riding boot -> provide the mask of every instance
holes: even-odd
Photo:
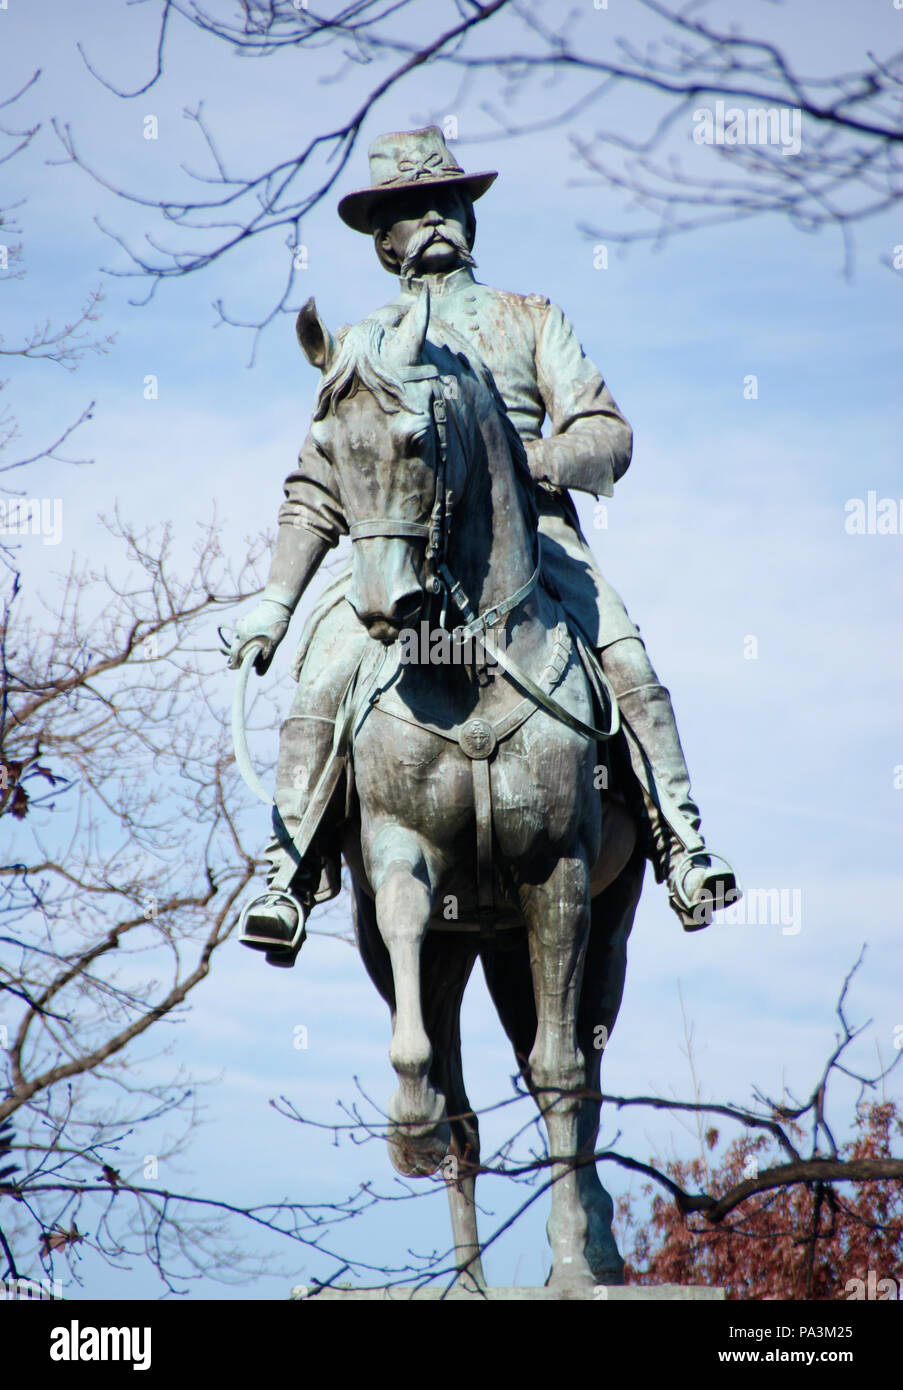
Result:
[[[691,792],[689,774],[679,737],[668,690],[657,683],[646,683],[617,694],[632,764],[643,793],[651,837],[651,856],[657,881],[667,881],[671,906],[688,932],[710,925],[713,912],[741,897],[734,871],[726,861],[708,851],[700,832],[701,814]]]
[[[253,951],[265,951],[268,964],[290,969],[295,963],[296,957],[307,938],[306,923],[314,904],[314,889],[318,876],[318,856],[309,851],[300,864],[287,892],[271,886],[282,865],[286,841],[275,834],[264,852],[264,858],[271,861],[267,871],[267,882],[271,887],[247,906],[240,917],[239,943]],[[295,816],[281,822],[290,837],[302,818]]]
[[[268,892],[251,902],[241,915],[240,943],[250,948],[265,951],[268,964],[291,969],[306,937],[305,922],[315,902],[334,896],[339,889],[337,852],[329,844],[329,833],[321,830],[300,861],[293,841],[312,791],[332,754],[333,722],[319,716],[292,716],[284,722],[281,732],[273,820],[274,834],[266,848]],[[274,880],[288,869],[292,860],[298,864],[287,889],[273,889]]]

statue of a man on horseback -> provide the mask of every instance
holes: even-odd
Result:
[[[240,939],[276,965],[293,965],[312,904],[337,894],[342,856],[350,869],[355,930],[363,961],[393,1015],[390,1056],[399,1084],[388,1105],[390,1155],[400,1173],[446,1175],[458,1282],[472,1290],[484,1287],[476,1219],[479,1126],[463,1085],[459,1008],[476,958],[528,1086],[543,1115],[550,1152],[552,1286],[563,1297],[589,1297],[595,1284],[622,1282],[624,1268],[611,1231],[612,1203],[595,1170],[601,1048],[614,1026],[623,991],[627,943],[649,855],[686,930],[702,927],[737,888],[732,870],[706,850],[669,701],[621,601],[602,576],[580,531],[568,488],[609,495],[631,459],[631,430],[560,310],[541,297],[495,291],[473,277],[474,205],[496,175],[463,173],[435,128],[380,137],[371,150],[372,187],[346,196],[339,209],[350,226],[373,235],[381,264],[400,275],[400,293],[390,304],[334,337],[309,300],[296,324],[301,348],[321,374],[311,429],[287,483],[269,581],[257,607],[241,620],[230,656],[242,693],[253,663],[264,672],[306,587],[328,549],[349,534],[352,561],[315,604],[295,662],[298,690],[281,732],[267,892],[243,910]],[[422,641],[415,661],[404,638],[415,627],[442,639]],[[236,725],[238,760],[247,761],[240,718]]]
[[[370,149],[371,187],[346,195],[338,210],[348,225],[373,237],[380,264],[400,277],[399,295],[369,319],[389,329],[397,326],[425,291],[430,295],[430,341],[445,342],[487,365],[525,448],[537,515],[542,579],[596,653],[618,703],[640,808],[645,849],[686,931],[708,925],[713,909],[737,896],[735,875],[704,843],[668,691],[660,682],[624,603],[602,574],[581,532],[569,488],[609,497],[631,461],[632,433],[597,369],[585,355],[563,312],[542,296],[500,292],[478,282],[473,275],[474,203],[493,184],[495,172],[468,174],[461,170],[436,127],[381,136]],[[272,964],[292,964],[310,905],[338,892],[338,768],[334,755],[336,711],[369,637],[394,640],[406,618],[403,593],[395,596],[397,625],[349,607],[347,574],[325,592],[308,624],[295,665],[301,676],[297,698],[282,731],[276,794],[277,832],[268,850],[271,883],[281,877],[292,901],[281,890],[258,900],[244,922],[244,943],[266,950]],[[349,530],[314,428],[301,449],[298,466],[288,477],[268,584],[258,605],[240,620],[230,659],[233,666],[256,643],[258,673],[266,669],[302,594],[328,550]],[[303,314],[298,326],[303,348],[306,329]],[[551,431],[540,435],[546,417]]]

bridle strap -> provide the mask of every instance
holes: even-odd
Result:
[[[545,692],[507,653],[500,643],[492,647],[492,657],[509,677],[548,713],[587,739],[598,741],[606,741],[616,736],[620,728],[620,713],[616,697],[599,667],[599,673],[604,683],[610,704],[610,724],[607,731],[585,723],[567,710],[556,700]],[[444,562],[440,567],[440,572],[459,610],[466,621],[465,633],[472,636],[478,631],[487,627],[491,618],[495,621],[511,612],[534,588],[538,578],[539,564],[525,584],[502,603],[474,618],[471,604]]]
[[[400,537],[427,540],[427,560],[432,568],[438,557],[444,554],[447,542],[447,499],[445,493],[448,444],[447,440],[445,398],[440,389],[431,392],[431,411],[437,438],[438,452],[434,501],[429,522],[416,522],[398,518],[375,518],[362,520],[351,525],[348,532],[352,541],[378,537]],[[424,365],[421,375],[414,375],[410,368],[408,380],[431,379],[438,383],[438,373],[434,367]]]
[[[430,534],[430,528],[428,524],[395,518],[374,518],[352,524],[349,531],[352,541],[383,536],[422,538],[427,538]]]
[[[538,562],[529,579],[503,601],[489,608],[479,615],[474,617],[472,608],[459,581],[455,579],[447,565],[443,561],[439,566],[440,575],[456,605],[466,621],[465,626],[461,629],[465,637],[475,636],[480,630],[496,626],[530,595],[538,582],[540,566]]]
[[[610,723],[608,729],[600,729],[581,720],[566,709],[551,695],[547,695],[511,657],[499,643],[492,651],[493,658],[508,676],[529,695],[548,713],[574,731],[591,741],[607,741],[615,737],[620,731],[620,711],[614,691],[599,669],[610,704]]]
[[[427,561],[434,572],[438,561],[442,560],[447,552],[448,536],[448,499],[446,491],[446,483],[448,452],[447,417],[444,394],[434,389],[431,401],[431,410],[437,442],[436,485],[429,526],[429,538],[426,556]]]

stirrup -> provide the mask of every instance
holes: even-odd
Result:
[[[252,949],[266,951],[268,963],[292,965],[297,954],[306,938],[306,913],[303,905],[286,892],[271,889],[253,899],[242,909],[238,921],[240,943]],[[290,939],[247,930],[246,925],[252,910],[262,905],[273,906],[281,902],[288,903],[297,916],[297,923]]]
[[[742,897],[742,890],[732,865],[722,856],[706,848],[702,850],[689,851],[682,856],[669,879],[672,902],[685,930],[694,931],[710,925],[713,913],[728,906]],[[695,901],[689,898],[685,886],[686,877],[692,868],[702,868],[708,871],[699,891],[700,897]],[[730,885],[727,890],[716,893],[708,884],[726,884]],[[725,866],[727,872],[718,871],[712,861],[716,861]]]

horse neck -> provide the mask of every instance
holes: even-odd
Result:
[[[477,455],[468,460],[468,487],[452,518],[449,567],[460,582],[476,615],[505,600],[528,580],[534,569],[536,540],[530,533],[507,438],[500,421],[490,420],[474,432]]]

